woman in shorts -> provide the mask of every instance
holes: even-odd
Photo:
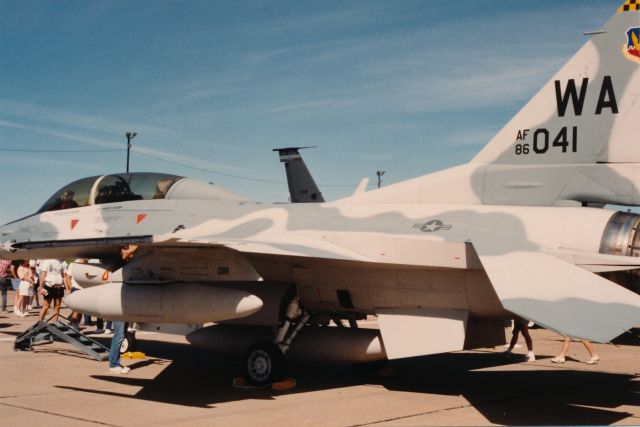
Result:
[[[23,260],[17,271],[18,278],[20,279],[19,288],[19,306],[17,314],[23,317],[27,315],[27,306],[28,306],[30,290],[33,289],[34,279],[31,267],[29,265],[29,260]]]

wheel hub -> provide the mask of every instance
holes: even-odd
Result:
[[[250,374],[254,379],[258,381],[262,381],[270,375],[271,369],[271,359],[267,352],[262,350],[255,350],[250,356],[248,360],[248,370]]]

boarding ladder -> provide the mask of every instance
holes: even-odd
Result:
[[[31,350],[34,344],[41,341],[47,341],[52,342],[57,338],[72,345],[81,351],[99,361],[107,360],[109,353],[109,349],[97,341],[83,334],[77,329],[73,327],[69,319],[61,315],[55,323],[48,323],[55,315],[45,321],[39,321],[24,332],[16,337],[14,344],[14,351],[23,350]]]

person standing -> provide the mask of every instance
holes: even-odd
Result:
[[[33,273],[29,264],[29,260],[23,260],[21,264],[18,268],[17,274],[20,280],[19,289],[19,296],[20,294],[19,305],[17,315],[24,317],[28,315],[28,309],[29,295],[30,291],[33,287],[34,282]]]
[[[127,374],[131,368],[121,365],[120,360],[121,356],[120,351],[122,343],[124,339],[124,332],[126,327],[126,323],[121,321],[113,321],[113,336],[111,342],[109,356],[109,372],[119,374]]]
[[[8,289],[11,284],[11,279],[16,278],[16,274],[15,269],[10,260],[0,259],[0,290],[2,301],[2,305],[1,309],[2,313],[7,313],[7,295]]]
[[[65,286],[69,294],[71,294],[82,289],[73,276],[73,272],[74,264],[86,264],[89,260],[85,258],[79,258],[74,261],[70,263],[65,262],[63,263],[66,267]],[[71,316],[70,314],[71,323],[76,329],[80,330],[80,322],[82,318],[82,314],[76,311],[72,311]]]
[[[29,265],[32,271],[32,275],[34,279],[34,285],[30,293],[30,299],[29,303],[32,307],[36,309],[40,309],[41,307],[39,299],[39,294],[38,290],[39,284],[39,274],[37,268],[37,264],[35,260],[30,260]],[[35,300],[35,306],[33,303]]]
[[[114,333],[111,342],[109,357],[109,372],[117,374],[127,374],[130,370],[130,368],[120,364],[120,350],[124,337],[126,327],[126,323],[122,321],[113,321],[113,327]],[[123,264],[125,264],[131,260],[138,249],[138,246],[129,244],[120,248],[120,252]]]
[[[40,280],[41,286],[40,291],[44,298],[44,303],[39,315],[39,319],[43,321],[49,309],[52,304],[55,311],[55,320],[57,320],[59,315],[62,298],[64,297],[64,276],[65,274],[63,265],[58,259],[47,259],[41,261],[40,266],[41,273]]]

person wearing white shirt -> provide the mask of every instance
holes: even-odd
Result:
[[[40,291],[44,298],[44,303],[39,316],[40,320],[43,321],[51,305],[53,306],[55,313],[54,319],[57,321],[60,310],[61,302],[64,295],[64,282],[65,272],[64,267],[61,261],[54,259],[48,259],[40,261],[40,282],[41,284]]]
[[[73,277],[73,272],[74,264],[84,264],[89,261],[85,258],[79,258],[71,263],[63,262],[66,269],[65,285],[69,293],[70,294],[74,292],[82,289],[82,288]],[[77,329],[80,329],[80,321],[82,317],[82,314],[76,311],[73,311],[70,317],[72,325]]]

